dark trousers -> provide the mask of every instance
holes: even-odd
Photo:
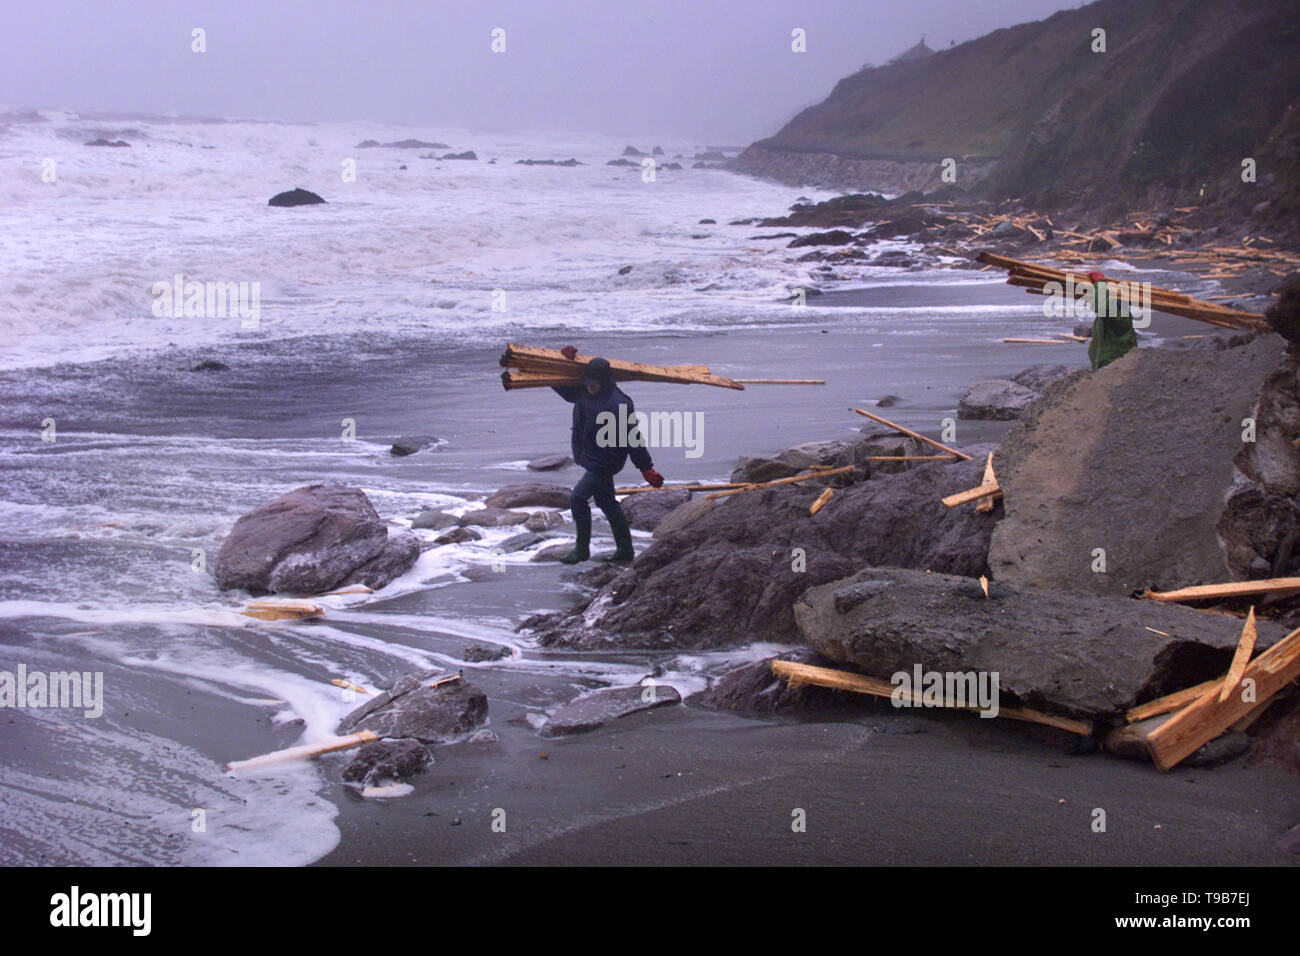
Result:
[[[587,470],[571,491],[570,506],[574,521],[580,536],[583,532],[590,533],[591,521],[591,511],[588,501],[593,498],[606,517],[612,524],[624,515],[616,497],[613,476],[600,474]]]

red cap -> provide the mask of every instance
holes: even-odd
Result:
[[[1105,277],[1103,273],[1099,271],[1090,271],[1087,276],[1091,281],[1096,282],[1104,281]]]

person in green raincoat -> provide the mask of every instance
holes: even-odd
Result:
[[[1088,351],[1093,370],[1098,369],[1116,360],[1138,345],[1138,339],[1127,304],[1117,297],[1112,300],[1103,272],[1093,271],[1088,273],[1089,280],[1093,283],[1091,299],[1096,317],[1092,328]]]

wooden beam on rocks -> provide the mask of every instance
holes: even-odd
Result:
[[[228,769],[232,771],[241,771],[303,759],[310,759],[324,754],[359,746],[367,742],[379,739],[377,734],[369,731],[362,731],[355,734],[332,738],[316,743],[289,748],[241,761],[234,761],[227,764]]]
[[[990,452],[987,459],[986,466],[980,487],[997,487],[998,483],[993,466],[993,452]],[[976,512],[990,512],[995,508],[996,496],[990,495],[979,499],[976,508]]]
[[[854,412],[922,442],[963,460],[970,460],[971,456],[888,420],[884,418],[856,407]]]
[[[1257,638],[1257,630],[1255,620],[1254,607],[1252,606],[1247,617],[1239,643],[1222,686],[1219,698],[1220,702],[1226,701],[1240,684],[1241,676],[1251,657]]]
[[[290,599],[273,599],[269,600],[258,600],[251,602],[240,612],[246,616],[264,620],[297,620],[324,617],[324,610],[320,605],[310,601]]]
[[[809,516],[815,516],[830,499],[835,491],[831,488],[826,488],[812,504],[809,509]]]
[[[805,684],[893,699],[896,689],[890,681],[850,672],[787,661],[772,660],[769,667],[775,676],[785,679],[792,688]],[[999,707],[998,716],[1046,725],[1083,736],[1091,736],[1092,726],[1082,721],[1045,714],[1025,708]],[[981,708],[971,705],[960,706],[946,701],[942,706],[947,709],[959,709],[979,713]],[[901,695],[917,706],[922,706],[922,695],[904,691]]]
[[[1171,591],[1159,592],[1147,590],[1142,596],[1148,599],[1165,603],[1171,603],[1219,598],[1253,596],[1278,592],[1288,592],[1300,590],[1300,577],[1288,577],[1225,583],[1221,584],[1192,586]]]
[[[743,487],[722,491],[707,495],[706,499],[716,499],[754,490],[831,476],[852,471],[855,466],[849,465],[842,467],[779,479],[767,482],[750,484]]]
[[[691,484],[670,485],[666,484],[658,488],[649,485],[616,489],[614,493],[621,495],[654,492],[659,491],[686,490],[690,491],[736,489],[749,487],[751,483],[693,483]]]
[[[1155,763],[1162,770],[1170,769],[1209,741],[1214,739],[1256,709],[1267,705],[1275,694],[1300,677],[1300,629],[1296,629],[1249,663],[1241,674],[1241,681],[1253,680],[1254,693],[1251,700],[1245,700],[1242,693],[1233,693],[1226,701],[1220,699],[1220,687],[1216,685],[1181,710],[1147,737],[1148,747]]]
[[[1125,714],[1126,722],[1133,723],[1183,708],[1214,688],[1221,687],[1222,678],[1201,683],[1131,708]]]
[[[941,502],[945,507],[950,509],[969,502],[987,498],[992,499],[1002,497],[1001,489],[995,482],[991,485],[983,484],[975,488],[944,497]]]

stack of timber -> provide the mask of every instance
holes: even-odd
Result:
[[[1085,273],[1061,270],[1015,259],[987,251],[976,256],[979,262],[1009,271],[1008,284],[1025,288],[1030,294],[1043,294],[1072,292],[1076,297],[1088,294],[1092,284]],[[1233,309],[1196,299],[1174,290],[1151,287],[1151,306],[1154,310],[1181,316],[1226,328],[1254,331],[1268,331],[1267,321],[1263,315]],[[1119,297],[1128,298],[1129,284],[1122,280],[1109,279]],[[1049,283],[1057,283],[1057,290],[1046,289]]]
[[[506,390],[579,384],[586,366],[595,356],[579,355],[573,360],[568,359],[558,350],[513,344],[508,344],[499,364],[506,369],[501,376]],[[745,385],[729,378],[713,375],[708,367],[703,365],[657,366],[611,359],[610,364],[615,382],[632,381],[661,382],[683,384],[701,384],[743,390]]]

